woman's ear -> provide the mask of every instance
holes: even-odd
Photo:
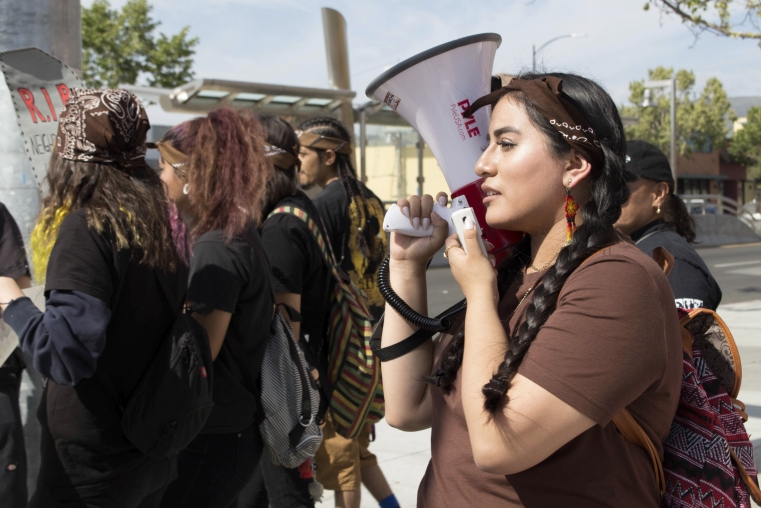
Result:
[[[564,187],[573,187],[578,183],[584,179],[590,174],[592,166],[587,159],[574,149],[572,149],[567,160],[562,182]]]
[[[658,182],[652,187],[652,191],[653,201],[652,206],[655,208],[662,208],[664,204],[670,193],[668,184],[665,182]]]

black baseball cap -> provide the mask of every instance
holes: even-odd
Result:
[[[671,192],[674,193],[674,180],[669,161],[665,154],[657,147],[645,141],[639,140],[627,141],[626,167],[639,178],[644,178],[658,182],[666,182]]]

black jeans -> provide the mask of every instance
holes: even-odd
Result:
[[[239,497],[237,508],[297,508],[315,508],[314,503],[308,491],[309,484],[314,480],[301,478],[298,469],[289,469],[272,463],[265,453],[255,474]]]
[[[161,506],[167,508],[233,508],[242,490],[254,474],[262,453],[263,446],[257,423],[247,429],[238,433],[214,434],[202,434],[196,437],[187,448],[178,454],[178,477],[166,490]]]
[[[27,504],[27,465],[23,429],[19,406],[19,393],[23,368],[9,365],[0,366],[0,499],[3,507],[12,508],[25,508]]]

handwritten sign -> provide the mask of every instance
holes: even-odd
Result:
[[[0,317],[0,365],[2,365],[13,352],[19,344],[18,338],[14,331]],[[29,297],[38,308],[44,312],[45,306],[44,285],[39,285],[23,290],[25,296]]]
[[[0,53],[0,67],[11,94],[26,152],[30,160],[35,178],[42,193],[45,193],[47,170],[54,144],[58,125],[58,115],[71,95],[70,88],[84,86],[72,69],[59,60],[36,48],[29,48]]]

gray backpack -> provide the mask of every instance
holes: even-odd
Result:
[[[282,305],[292,321],[300,321],[300,314],[286,304],[278,304],[275,309],[262,363],[258,389],[260,397],[259,417],[260,421],[259,430],[272,463],[295,469],[308,459],[314,457],[322,441],[322,433],[317,422],[317,414],[320,403],[320,396],[315,382],[311,376],[309,367],[304,355],[298,344],[292,327],[276,308]],[[254,247],[266,268],[274,302],[275,298],[268,260],[259,243],[247,233],[244,238]]]
[[[314,456],[322,441],[322,433],[315,418],[319,407],[319,393],[310,373],[303,353],[296,343],[292,328],[279,312],[276,312],[271,327],[270,336],[265,350],[260,379],[261,391],[261,403],[264,419],[260,425],[260,433],[273,463],[289,468],[295,468],[301,465],[305,460]]]

